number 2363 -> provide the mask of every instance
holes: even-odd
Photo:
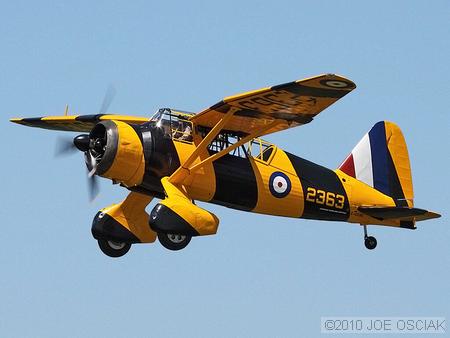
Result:
[[[307,190],[306,201],[318,204],[325,205],[329,207],[333,207],[339,209],[343,209],[344,207],[345,197],[342,195],[315,189],[316,188],[308,187]]]

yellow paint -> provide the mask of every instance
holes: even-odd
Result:
[[[113,121],[117,126],[118,130],[118,141],[117,152],[111,167],[102,176],[121,182],[128,187],[139,185],[143,179],[145,168],[145,161],[142,144],[137,134],[133,128],[125,122]]]
[[[204,152],[213,139],[219,134],[229,120],[232,118],[235,111],[231,110],[224,115],[222,117],[214,126],[208,133],[193,150],[182,163],[180,167],[171,175],[169,179],[171,183],[178,184],[182,183],[187,178],[185,169],[189,168],[198,158],[199,154]]]
[[[248,97],[255,95],[261,94],[267,92],[271,90],[271,87],[267,87],[263,88],[242,93],[230,96],[224,98],[223,101],[228,103],[233,101]]]
[[[281,113],[299,117],[314,117],[327,107],[335,102],[339,99],[333,95],[327,97],[323,95],[314,95],[314,89],[326,89],[329,91],[349,92],[356,87],[352,81],[336,75],[326,74],[292,82],[287,84],[293,87],[300,86],[311,88],[312,92],[307,95],[297,95],[286,89],[278,86],[268,87],[239,94],[227,97],[217,104],[200,112],[200,113],[190,118],[195,124],[213,128],[223,117],[224,113],[220,112],[220,108],[225,108],[246,109],[260,112],[264,114],[257,117],[235,115],[227,123],[224,128],[228,130],[237,131],[251,134],[254,130],[270,123],[275,119],[282,119],[284,118],[274,112]],[[296,122],[286,118],[283,122],[266,131],[264,135],[303,124],[302,122]],[[321,82],[325,80],[336,81],[344,81],[350,85],[348,88],[335,88],[323,85]]]
[[[60,116],[49,116],[41,117],[39,122],[31,121],[24,121],[23,118],[13,118],[9,121],[31,127],[47,128],[48,129],[68,131],[85,132],[90,132],[95,125],[96,121],[92,121],[86,122],[75,120],[79,115],[64,115]],[[126,122],[132,124],[141,124],[149,121],[149,118],[123,115],[118,115],[108,114],[100,117],[100,121],[113,120]],[[41,121],[45,122],[45,126],[39,123]]]
[[[192,198],[197,200],[208,201],[212,199],[215,192],[216,182],[214,170],[212,163],[203,165],[203,167],[195,171],[195,173],[189,174],[189,172],[186,168],[186,178],[183,182],[183,186],[185,186]],[[194,150],[196,146],[193,144],[188,144],[174,140],[174,144],[181,164],[185,163],[186,160]],[[205,148],[193,162],[193,165],[202,161],[210,156],[207,150]]]
[[[80,122],[74,120],[80,115],[65,115],[63,116],[51,116],[43,117],[42,116],[41,121],[46,121],[44,122],[50,123],[54,121],[57,122],[65,122],[69,123],[74,122]]]
[[[143,243],[151,243],[155,241],[156,237],[156,233],[150,229],[149,222],[149,215],[146,213],[145,208],[151,201],[153,197],[133,192],[131,192],[122,203],[114,204],[101,210],[104,213],[110,216],[131,232]]]
[[[364,183],[352,177],[337,169],[335,172],[343,184],[344,188],[346,191],[350,206],[350,216],[347,222],[362,224],[371,224],[391,226],[400,226],[400,220],[391,220],[381,221],[375,218],[369,216],[358,211],[358,207],[363,206],[396,207],[395,203],[392,197],[386,195]]]
[[[304,205],[303,192],[301,184],[289,159],[283,150],[275,147],[274,152],[269,160],[270,164],[260,160],[251,159],[250,161],[254,171],[257,183],[258,191],[258,199],[256,207],[252,211],[258,213],[291,217],[299,217],[303,214]],[[287,175],[291,183],[291,190],[289,194],[282,198],[278,198],[272,195],[269,188],[269,182],[271,174],[277,171],[280,171]]]
[[[181,217],[188,223],[201,235],[208,235],[215,234],[218,228],[219,220],[214,214],[193,204],[190,198],[182,188],[178,187],[170,182],[168,177],[165,177],[160,180],[163,186],[167,197],[159,203],[166,206]]]
[[[409,207],[414,207],[413,201],[414,197],[409,156],[405,140],[400,128],[395,124],[391,122],[385,121],[386,139],[387,145],[396,169],[402,189]]]
[[[337,88],[335,89],[341,90],[345,90],[350,91],[356,88],[356,85],[350,80],[340,75],[332,74],[325,74],[317,76],[316,76],[296,81],[298,83],[303,85],[307,85],[309,87],[320,88],[329,89],[333,89],[320,83],[321,81],[322,80],[343,81],[348,83],[352,86],[349,88]]]
[[[195,145],[191,143],[181,142],[175,139],[173,141],[177,152],[181,166],[183,166],[183,165],[196,148],[196,146]],[[194,163],[198,162],[198,158],[194,159]]]
[[[149,121],[151,119],[147,117],[142,117],[123,115],[108,114],[106,115],[101,116],[99,120],[102,121],[111,120],[120,121],[132,124],[141,124]]]
[[[224,156],[228,154],[237,148],[246,143],[251,143],[252,140],[259,142],[260,148],[260,154],[262,154],[262,145],[265,144],[269,146],[270,144],[260,139],[254,139],[255,135],[258,135],[269,129],[273,126],[278,124],[279,122],[277,119],[270,124],[259,129],[254,131],[254,133],[246,136],[247,137],[242,138],[234,144],[228,146],[219,152],[209,156],[207,158],[203,159],[198,163],[196,163],[189,168],[189,171],[191,175],[204,166],[211,163]]]

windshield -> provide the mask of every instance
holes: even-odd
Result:
[[[165,108],[160,110],[152,117],[151,121],[156,122],[156,126],[162,128],[166,137],[176,140],[180,141],[189,142],[189,143],[193,141],[192,130],[192,123],[188,119],[190,114],[178,112]]]

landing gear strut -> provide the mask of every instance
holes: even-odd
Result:
[[[366,248],[370,250],[371,250],[375,249],[377,245],[377,241],[375,237],[371,236],[368,236],[367,231],[367,225],[363,225],[364,229],[364,243]]]

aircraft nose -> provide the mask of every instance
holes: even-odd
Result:
[[[113,180],[122,183],[126,186],[135,186],[141,183],[143,179],[145,168],[145,162],[143,150],[143,146],[136,131],[133,127],[126,123],[118,121],[104,121],[97,124],[91,132],[89,136],[92,142],[90,151],[95,158],[96,166],[96,174]]]

